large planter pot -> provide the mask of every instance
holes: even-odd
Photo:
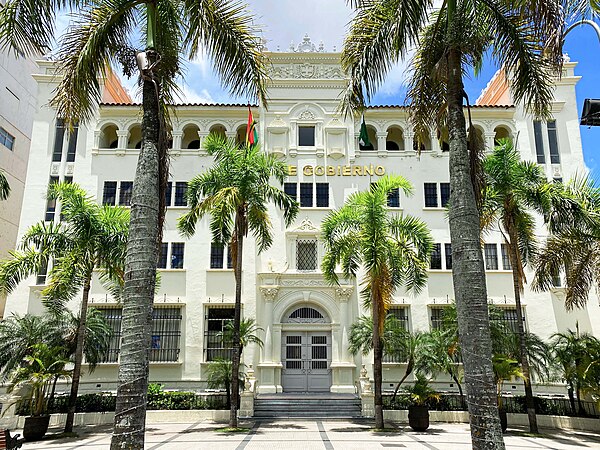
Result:
[[[43,416],[32,416],[26,417],[23,430],[23,436],[26,441],[34,441],[42,439],[46,433],[49,427],[50,415],[45,415]]]
[[[409,424],[412,429],[416,431],[426,431],[429,426],[429,414],[427,406],[409,406],[408,413]]]
[[[506,432],[507,428],[507,412],[504,410],[499,410],[500,421],[501,423],[501,428],[503,433]]]

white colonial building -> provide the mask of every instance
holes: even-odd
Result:
[[[399,106],[372,106],[365,113],[373,149],[360,148],[357,140],[359,123],[338,113],[339,98],[348,81],[340,66],[340,54],[326,52],[306,39],[297,48],[284,52],[267,53],[272,64],[268,109],[253,105],[253,113],[259,124],[259,140],[264,150],[280,157],[289,167],[290,177],[284,189],[299,200],[301,207],[295,223],[286,228],[277,209],[271,208],[275,238],[272,248],[259,255],[251,238],[245,247],[243,273],[243,316],[256,318],[265,348],[250,347],[244,351],[244,362],[255,370],[259,393],[306,391],[354,392],[362,363],[369,369],[371,358],[352,356],[348,350],[349,329],[356,318],[365,313],[358,297],[357,280],[345,280],[333,287],[324,280],[318,265],[324,252],[319,230],[322,219],[355,191],[364,189],[384,174],[403,174],[414,186],[414,196],[395,195],[389,199],[390,213],[405,213],[421,217],[430,227],[436,243],[427,287],[416,298],[398,291],[392,312],[411,330],[426,330],[439,325],[440,313],[453,299],[451,271],[452,255],[445,206],[449,198],[447,132],[434,129],[418,155],[406,108]],[[212,244],[207,221],[201,222],[193,238],[186,240],[176,230],[176,219],[186,211],[186,182],[212,165],[212,160],[202,148],[202,141],[211,131],[244,141],[248,109],[244,104],[183,104],[173,118],[170,183],[167,197],[168,208],[159,270],[163,281],[156,296],[150,379],[173,388],[202,388],[209,362],[229,354],[218,335],[225,321],[233,317],[234,279],[227,249]],[[44,199],[49,181],[73,180],[104,204],[129,205],[141,138],[141,112],[113,83],[92,123],[79,126],[77,140],[70,140],[47,102],[57,84],[52,62],[38,62],[38,109],[35,117],[19,235],[39,220],[60,220],[60,206]],[[556,82],[552,121],[534,121],[519,104],[513,106],[503,73],[497,73],[472,110],[473,121],[490,150],[498,137],[511,137],[525,159],[540,162],[550,179],[566,179],[585,172],[575,98],[576,63],[566,62],[562,78]],[[549,292],[539,293],[526,289],[523,301],[527,329],[546,339],[556,332],[576,328],[600,336],[600,310],[596,296],[591,297],[587,309],[565,312],[563,290],[559,287]],[[504,309],[507,322],[516,321],[510,266],[500,234],[487,235],[484,248],[489,300]],[[115,389],[118,366],[121,307],[96,281],[92,286],[91,305],[104,311],[115,332],[109,356],[92,375],[85,375],[83,388],[89,391]],[[46,278],[41,274],[22,283],[7,300],[6,313],[42,313],[39,294]],[[400,379],[402,364],[386,361],[383,373],[387,384]],[[439,378],[438,388],[452,391],[456,386]]]

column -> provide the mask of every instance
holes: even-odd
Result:
[[[261,287],[260,290],[264,299],[264,324],[265,337],[263,349],[264,349],[263,360],[262,362],[273,362],[273,345],[272,341],[273,319],[273,309],[275,297],[277,296],[278,288],[274,287]]]
[[[434,152],[440,153],[441,151],[440,142],[438,139],[437,132],[437,128],[434,127],[430,129],[430,134],[431,150]]]
[[[263,314],[264,320],[260,324],[264,329],[264,335],[262,356],[259,365],[259,374],[258,393],[275,393],[281,390],[280,376],[281,368],[280,358],[274,356],[281,345],[281,324],[274,325],[273,313],[274,303],[279,290],[278,286],[263,286],[259,288],[263,298]]]
[[[485,149],[486,153],[490,153],[493,152],[495,145],[495,139],[496,133],[492,131],[493,132],[488,132],[484,133],[485,145]]]
[[[405,151],[413,151],[413,149],[414,133],[412,129],[408,130],[405,130],[404,135],[404,145]]]
[[[338,358],[332,360],[331,368],[333,377],[331,391],[341,393],[355,393],[355,383],[354,374],[356,367],[348,348],[349,344],[349,340],[348,336],[350,331],[351,321],[349,310],[349,301],[354,291],[354,287],[350,285],[343,285],[336,288],[336,297],[338,301],[340,311],[339,324],[339,328],[332,328],[332,343],[335,347]]]
[[[378,132],[376,133],[377,143],[377,151],[380,156],[386,156],[387,154],[387,148],[386,144],[387,136],[387,132]]]
[[[199,131],[198,129],[197,133],[199,141],[200,141],[198,153],[199,156],[204,156],[208,154],[203,149],[203,142],[205,138],[209,135],[209,131]]]
[[[128,139],[130,134],[128,130],[118,130],[116,131],[118,138],[118,148],[121,149],[126,149],[127,147]]]
[[[183,131],[179,130],[175,131],[172,131],[171,133],[173,141],[172,148],[174,150],[180,150],[182,141]]]

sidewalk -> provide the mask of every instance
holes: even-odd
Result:
[[[396,448],[440,450],[466,450],[471,448],[468,425],[434,423],[428,431],[420,433],[414,432],[407,426],[397,428],[384,432],[374,432],[370,430],[371,422],[342,420],[297,420],[255,421],[242,422],[240,426],[249,427],[250,431],[246,433],[227,433],[215,431],[224,425],[208,421],[189,424],[151,424],[146,430],[146,450],[200,449],[265,450],[271,449],[326,450],[358,450]],[[522,430],[512,429],[504,436],[507,449],[554,449],[559,450],[589,448],[600,448],[600,436],[590,433],[573,431],[543,430],[544,437],[530,437]],[[45,449],[64,450],[84,449],[89,450],[106,450],[110,442],[111,426],[90,426],[77,428],[80,438],[52,439],[52,434],[62,430],[50,430],[48,436],[42,441],[24,444],[23,450]]]

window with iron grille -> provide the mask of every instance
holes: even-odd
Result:
[[[540,165],[545,163],[545,156],[543,139],[542,128],[542,121],[533,121],[534,135],[535,145],[536,151],[537,161]]]
[[[316,183],[316,207],[329,207],[329,183]]]
[[[224,341],[223,334],[226,324],[234,319],[235,309],[231,306],[225,307],[208,307],[206,311],[205,320],[204,346],[205,354],[205,361],[209,362],[221,359],[231,360],[233,353],[233,349],[229,344]]]
[[[130,206],[131,204],[133,186],[133,182],[129,181],[122,181],[120,184],[119,205],[124,206]]]
[[[64,141],[65,129],[65,124],[63,119],[57,119],[56,123],[55,132],[54,144],[52,158],[52,162],[58,162],[62,161],[63,145]]]
[[[36,276],[36,285],[45,285],[46,283],[48,267],[48,262],[49,261],[45,260],[40,264],[39,270]]]
[[[233,263],[229,246],[224,246],[221,244],[212,242],[211,245],[210,268],[213,269],[224,269],[224,262],[225,248],[227,248],[227,269],[233,269]]]
[[[485,266],[486,270],[498,270],[498,263],[497,246],[494,242],[494,244],[484,244]]]
[[[387,315],[395,317],[398,321],[400,325],[405,331],[409,331],[408,316],[408,307],[393,306],[388,309]],[[383,358],[383,362],[394,363],[403,363],[407,361],[407,355],[397,354],[387,354],[384,350]]]
[[[10,150],[13,150],[14,145],[15,137],[6,130],[4,128],[0,127],[0,143]]]
[[[186,196],[187,190],[187,182],[176,182],[175,185],[175,193],[174,206],[187,206],[187,200]]]
[[[184,253],[185,243],[171,243],[171,269],[183,269],[184,261]]]
[[[438,207],[437,187],[437,183],[424,183],[425,206],[426,207]]]
[[[298,126],[298,146],[315,146],[315,126]]]
[[[284,184],[284,192],[295,200],[297,200],[297,184],[295,183],[287,182],[285,183]]]
[[[165,188],[165,206],[171,206],[172,198],[172,182],[168,182]]]
[[[441,206],[445,208],[446,207],[448,206],[450,199],[450,183],[440,183],[440,184]]]
[[[57,201],[54,199],[48,198],[46,204],[45,221],[50,222],[54,220],[56,209]],[[59,178],[55,176],[51,176],[49,182],[49,186],[59,182]]]
[[[313,183],[300,183],[300,207],[313,207]]]
[[[437,243],[433,244],[433,249],[431,254],[430,265],[430,269],[442,269],[442,264],[441,245],[440,243]]]
[[[547,130],[549,145],[550,159],[552,164],[560,164],[560,156],[558,146],[557,127],[556,120],[549,120],[547,123]]]
[[[74,124],[73,129],[69,134],[69,137],[67,149],[67,162],[74,162],[75,160],[77,144],[78,132],[78,124]]]
[[[503,270],[512,270],[512,267],[509,254],[509,249],[507,244],[501,244],[501,246],[502,266]]]
[[[313,239],[301,239],[296,241],[296,266],[297,270],[306,271],[313,271],[317,269],[317,241]]]
[[[115,181],[105,181],[103,189],[103,198],[102,205],[109,205],[113,206],[116,204],[117,182]]]
[[[399,208],[400,206],[400,193],[399,189],[394,189],[388,193],[387,204],[388,207],[395,208]]]
[[[445,261],[447,271],[452,269],[452,247],[450,243],[446,243],[445,245],[444,243],[445,257]]]
[[[103,315],[105,320],[108,324],[112,332],[109,339],[109,344],[108,351],[100,361],[103,363],[114,363],[118,361],[118,358],[120,349],[121,333],[122,311],[122,307],[116,307],[112,308],[98,308]]]
[[[152,326],[152,333],[150,357],[150,361],[159,362],[173,362],[179,360],[182,315],[180,307],[155,307],[153,311]]]
[[[168,243],[161,243],[160,250],[160,255],[158,264],[157,268],[161,269],[165,269],[167,268],[168,248]]]
[[[518,331],[518,323],[517,312],[516,307],[501,307],[503,313],[501,318],[496,318],[493,320],[500,320],[504,325],[507,329],[515,333],[519,332]],[[522,308],[522,316],[523,328],[526,332],[525,311]]]
[[[444,317],[445,311],[448,307],[438,306],[431,306],[430,309],[430,316],[431,328],[432,330],[443,329],[444,327]]]

